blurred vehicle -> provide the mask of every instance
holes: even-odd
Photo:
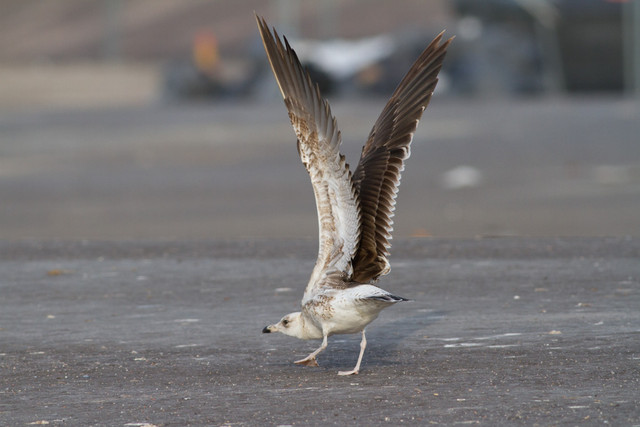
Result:
[[[456,18],[455,25],[447,32],[457,36],[442,73],[438,91],[461,96],[516,96],[558,92],[619,91],[623,90],[622,5],[618,2],[598,0],[456,0],[452,3]],[[358,39],[292,40],[301,60],[325,96],[382,94],[386,96],[393,91],[407,69],[439,29],[414,29]],[[272,95],[271,75],[264,65],[263,53],[256,48],[244,59],[223,58],[219,55],[215,35],[203,30],[194,38],[191,56],[170,61],[164,68],[164,99],[198,99]]]
[[[498,91],[513,93],[534,93],[544,91],[622,91],[623,85],[622,2],[599,0],[487,0],[480,2],[473,0],[455,0],[455,12],[460,18],[459,31],[462,37],[457,42],[463,47],[462,61],[457,72],[462,74],[463,91],[471,93]]]
[[[176,58],[165,65],[163,71],[163,99],[167,100],[194,99],[202,99],[226,97],[241,97],[251,93],[255,79],[256,60],[241,61],[224,59],[219,53],[217,40],[213,31],[203,30],[196,34],[192,46],[191,56],[187,58]]]
[[[411,34],[383,35],[354,40],[336,39],[326,41],[308,40],[296,40],[294,43],[300,59],[314,81],[318,84],[324,96],[333,95],[379,93],[388,95],[393,90],[409,67],[427,45],[425,40],[430,40],[434,34]],[[168,63],[163,70],[163,91],[165,100],[254,96],[260,96],[266,86],[271,87],[272,76],[264,65],[263,53],[259,52],[245,61],[225,59],[217,56],[215,43],[210,34],[195,39],[191,58],[178,58]]]

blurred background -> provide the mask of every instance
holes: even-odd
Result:
[[[0,0],[0,239],[177,239],[315,237],[317,221],[311,185],[295,150],[295,138],[256,30],[254,10],[287,37],[329,100],[343,132],[343,150],[353,167],[370,129],[392,91],[417,56],[440,31],[456,36],[445,62],[437,91],[417,130],[398,199],[395,236],[469,237],[514,235],[537,236],[640,236],[640,0],[433,0],[326,0],[219,0]]]

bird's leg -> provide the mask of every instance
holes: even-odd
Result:
[[[328,345],[327,340],[328,336],[324,334],[322,343],[320,347],[310,354],[305,358],[294,362],[296,364],[308,366],[319,366],[316,360],[316,356],[321,352],[326,349],[327,345]]]
[[[354,375],[358,374],[366,345],[366,342],[365,331],[363,328],[362,335],[362,339],[360,345],[361,350],[358,358],[357,363],[354,369],[350,371],[339,371],[338,374],[343,376],[350,375]]]

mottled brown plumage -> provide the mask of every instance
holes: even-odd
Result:
[[[432,96],[446,51],[452,39],[440,44],[443,33],[440,33],[421,54],[396,89],[373,127],[363,148],[361,158],[353,177],[359,200],[361,212],[361,226],[360,241],[353,262],[353,279],[358,282],[366,283],[388,273],[390,268],[387,258],[390,245],[396,197],[405,161],[410,155],[410,144],[419,121]]]
[[[341,374],[354,374],[358,372],[366,343],[364,329],[385,307],[404,300],[370,284],[390,271],[388,259],[396,197],[405,160],[410,156],[410,144],[419,120],[433,93],[446,51],[452,39],[442,42],[442,33],[436,37],[422,53],[398,86],[373,127],[363,148],[359,163],[353,175],[339,150],[341,135],[328,103],[322,98],[317,85],[313,83],[286,39],[282,42],[275,29],[271,32],[264,20],[256,16],[261,37],[298,141],[298,152],[311,180],[316,200],[319,228],[319,246],[318,257],[303,298],[301,312],[288,314],[278,324],[265,327],[264,332],[278,331],[305,339],[323,339],[322,346],[297,364],[316,365],[315,356],[327,346],[327,337],[333,334],[362,332],[361,352],[355,369]]]

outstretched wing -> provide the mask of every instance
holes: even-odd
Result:
[[[410,156],[410,144],[419,121],[432,96],[447,48],[451,42],[452,38],[440,44],[444,33],[440,33],[421,54],[398,86],[373,127],[366,143],[363,148],[361,158],[353,177],[358,194],[361,212],[361,228],[360,243],[353,261],[353,280],[366,283],[388,273],[391,268],[387,259],[389,252],[395,205],[395,201],[405,160]]]
[[[310,176],[315,196],[319,226],[319,251],[317,261],[305,292],[305,299],[324,283],[323,277],[330,273],[337,273],[350,277],[352,273],[352,259],[355,253],[359,235],[359,208],[349,168],[339,150],[341,138],[335,119],[332,115],[328,103],[321,96],[317,85],[313,83],[286,39],[282,42],[274,28],[272,35],[264,19],[257,17],[258,26],[267,55],[288,111],[290,119],[298,139],[298,150],[302,161]]]

